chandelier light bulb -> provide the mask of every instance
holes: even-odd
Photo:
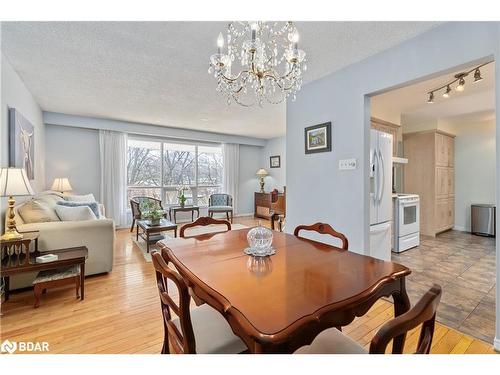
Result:
[[[299,38],[299,34],[297,30],[295,30],[292,34],[292,38],[291,38],[292,40],[291,41],[296,44],[297,42],[298,44]]]
[[[460,78],[458,86],[456,87],[456,91],[460,92],[464,91],[464,89],[465,81],[463,77],[461,78]]]
[[[445,92],[442,96],[445,98],[449,98],[450,96],[451,89],[449,85],[448,85]]]
[[[220,54],[224,45],[224,38],[222,34],[223,33],[219,33],[219,35],[217,39],[217,41],[218,53]]]

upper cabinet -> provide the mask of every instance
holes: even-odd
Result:
[[[436,165],[444,167],[450,167],[454,166],[454,136],[441,132],[436,132],[435,136],[436,150]]]
[[[397,149],[398,141],[401,140],[400,132],[401,126],[396,124],[372,117],[371,118],[371,129],[377,130],[391,134],[393,137],[393,156],[397,156]]]

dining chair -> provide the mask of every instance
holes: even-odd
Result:
[[[211,217],[201,217],[191,223],[186,224],[180,229],[180,233],[179,236],[185,238],[185,230],[191,228],[199,226],[218,225],[226,225],[227,229],[227,231],[231,230],[231,224],[229,221],[223,220],[214,219]]]
[[[313,231],[322,234],[327,234],[332,236],[341,240],[342,244],[342,249],[348,250],[348,241],[347,237],[343,234],[334,230],[329,224],[323,223],[316,223],[311,225],[300,225],[295,228],[294,233],[295,236],[300,237],[299,232],[303,230],[308,231]]]
[[[421,326],[419,338],[417,345],[415,354],[429,354],[431,348],[434,331],[436,311],[440,301],[442,291],[440,285],[434,284],[417,303],[414,307],[407,312],[391,320],[383,325],[375,335],[371,341],[370,346],[368,351],[355,341],[334,328],[327,329],[319,334],[310,345],[303,346],[294,352],[297,354],[384,354],[389,343],[396,337],[404,335],[409,331],[420,326]],[[402,354],[404,347],[404,341],[400,348],[393,346],[392,354]]]
[[[284,222],[286,215],[286,187],[284,187],[284,191],[281,195],[276,188],[271,193],[271,213],[270,211],[271,219],[271,229],[275,231],[275,222],[278,221],[278,230],[282,233],[284,226]]]
[[[212,218],[214,213],[225,213],[228,221],[233,222],[233,200],[231,195],[220,193],[215,194],[211,194],[209,198],[208,215]]]
[[[233,333],[228,323],[220,313],[206,304],[190,309],[190,295],[186,284],[180,274],[168,266],[168,254],[164,248],[161,252],[157,251],[152,253],[152,259],[156,274],[157,285],[159,292],[164,329],[164,341],[161,353],[166,354],[218,354],[235,354],[245,352],[247,348],[243,341]],[[178,304],[175,303],[176,294],[168,289],[177,288]],[[173,318],[171,310],[177,317]]]
[[[159,199],[152,197],[142,196],[138,196],[130,199],[130,203],[132,215],[132,224],[130,230],[132,232],[136,223],[136,221],[141,220],[142,217],[141,208],[140,206],[145,202],[154,202],[159,206],[162,211],[163,209],[162,203]]]

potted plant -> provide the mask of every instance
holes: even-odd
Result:
[[[150,220],[150,225],[152,226],[156,226],[160,225],[160,221],[163,217],[164,216],[164,212],[160,207],[157,202],[153,201],[146,201],[142,203],[141,202],[141,207],[142,217]]]
[[[180,207],[182,207],[183,208],[187,199],[184,193],[184,191],[189,190],[190,188],[186,186],[182,186],[178,188],[178,198]]]

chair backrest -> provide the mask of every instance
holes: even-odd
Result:
[[[190,307],[190,297],[188,288],[180,275],[174,270],[168,266],[168,254],[164,248],[161,252],[157,251],[152,253],[152,260],[156,273],[157,285],[160,297],[162,314],[164,325],[165,334],[171,347],[175,353],[194,354],[196,351],[195,338],[192,325],[189,307]],[[168,291],[169,280],[178,288],[179,304],[177,305],[172,298],[176,291]],[[170,309],[179,317],[180,327],[180,331],[172,321]],[[170,348],[165,348],[168,353]]]
[[[442,292],[440,285],[434,284],[418,302],[414,307],[407,312],[384,324],[374,337],[371,342],[369,350],[371,354],[381,354],[385,353],[387,345],[396,337],[405,334],[412,329],[422,325],[417,346],[416,354],[429,354],[431,348],[434,330],[436,313]],[[393,349],[393,354],[401,354],[405,345],[401,345],[400,352]]]
[[[228,194],[218,193],[210,195],[209,200],[209,206],[232,206],[232,196]]]
[[[191,223],[185,224],[180,230],[179,236],[181,237],[185,237],[184,233],[186,229],[192,228],[198,226],[206,226],[214,224],[226,225],[227,229],[227,231],[231,230],[231,223],[226,220],[212,219],[214,218],[208,217],[201,217]]]
[[[130,199],[130,203],[133,217],[137,219],[140,219],[142,215],[140,205],[146,202],[154,202],[161,208],[159,209],[163,209],[161,200],[158,199],[153,197],[142,196],[138,196]]]
[[[322,234],[327,234],[337,238],[341,240],[342,244],[342,249],[348,250],[348,241],[347,237],[343,234],[334,230],[329,224],[323,223],[317,223],[310,225],[300,225],[296,227],[294,231],[294,235],[299,237],[299,233],[301,230],[312,231]]]

